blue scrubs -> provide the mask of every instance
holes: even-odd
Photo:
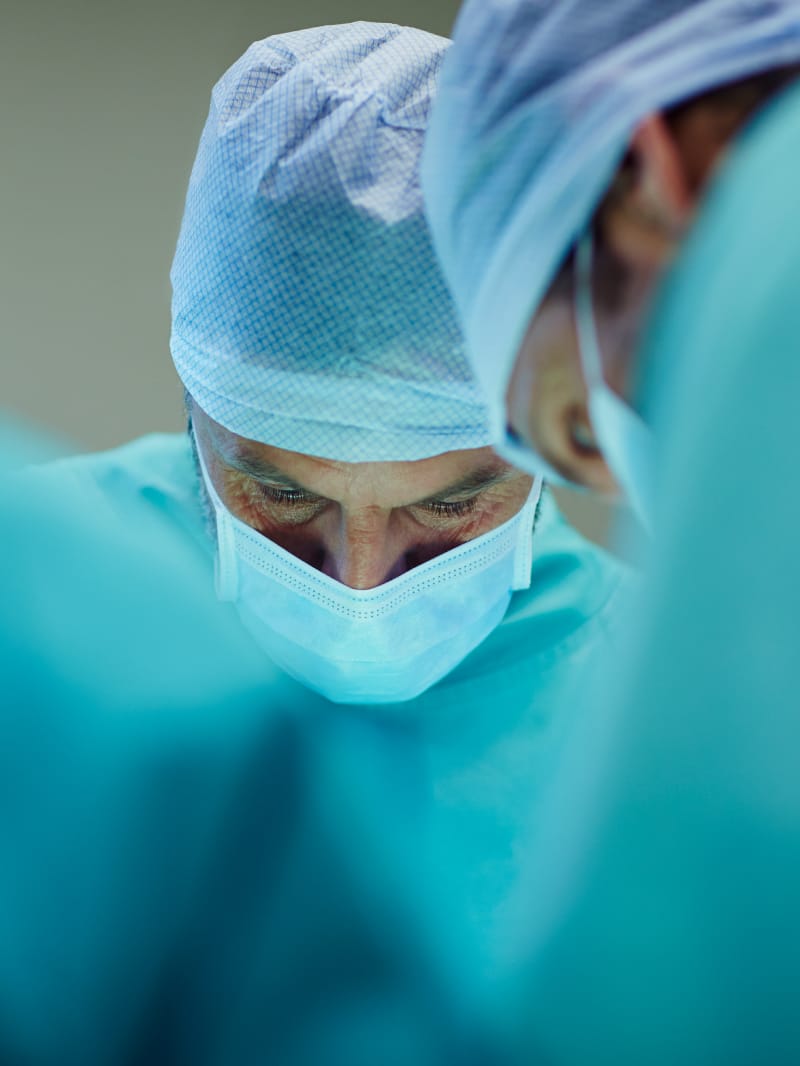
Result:
[[[798,439],[800,392],[800,231],[797,226],[800,161],[800,93],[794,90],[769,108],[734,147],[667,288],[645,354],[660,456],[656,542],[625,654],[613,664],[618,681],[601,686],[597,713],[551,801],[549,845],[540,849],[516,918],[521,972],[503,992],[512,1026],[524,1019],[522,1058],[565,1063],[727,1064],[800,1062],[800,693],[797,688],[800,639],[800,489]]]
[[[56,463],[50,476],[0,483],[0,1059],[7,1066],[93,1066],[128,1063],[246,1066],[265,1061],[281,1066],[361,1066],[492,1062],[455,999],[455,985],[429,931],[424,893],[407,872],[423,868],[418,831],[418,755],[381,724],[348,719],[266,665],[232,613],[215,602],[206,559],[168,519],[171,458],[140,486],[139,507],[130,494],[132,471],[106,459],[107,483],[77,473],[80,464]]]
[[[582,680],[585,662],[613,643],[615,618],[629,581],[627,573],[600,550],[585,543],[562,518],[546,493],[534,540],[533,580],[529,590],[515,595],[506,616],[496,631],[445,679],[413,701],[391,706],[342,708],[344,717],[379,722],[414,752],[420,768],[421,820],[434,859],[435,881],[451,912],[465,912],[482,959],[489,965],[507,949],[499,939],[504,906],[518,874],[523,849],[538,821],[542,789],[556,773],[574,728],[582,723],[589,701]],[[112,513],[126,525],[136,525],[144,514],[181,539],[185,552],[204,572],[209,590],[213,583],[213,544],[203,522],[198,480],[187,436],[153,435],[109,453],[65,460],[33,471],[28,478],[42,490],[50,484],[92,496],[94,513]],[[274,668],[263,658],[264,673],[274,677]]]

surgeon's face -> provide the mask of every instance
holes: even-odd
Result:
[[[589,412],[589,399],[581,360],[575,314],[574,267],[570,261],[534,316],[517,357],[506,393],[507,423],[517,439],[531,450],[531,469],[537,456],[580,491],[559,490],[555,493],[565,514],[581,532],[607,546],[613,542],[613,530],[622,518],[627,523],[636,522],[598,445]],[[635,354],[648,311],[653,289],[653,272],[639,271],[626,280],[618,293],[608,282],[614,271],[609,268],[604,279],[594,279],[592,296],[595,324],[602,356],[604,377],[611,388],[633,406]],[[599,255],[596,264],[602,271],[604,256]]]
[[[671,263],[691,223],[703,184],[718,162],[725,136],[711,137],[696,113],[691,122],[674,125],[657,114],[644,120],[635,133],[619,175],[591,224],[595,246],[592,276],[590,280],[592,305],[606,384],[630,405],[635,408],[637,353],[659,281]],[[571,483],[607,497],[618,495],[614,478],[600,450],[590,418],[575,317],[577,283],[574,253],[569,257],[532,320],[517,357],[506,395],[508,423],[517,437]]]
[[[557,295],[550,295],[532,320],[517,357],[506,394],[507,421],[516,438],[571,483],[608,493],[616,491],[613,478],[597,446],[588,411],[588,398],[581,368],[572,302]]]
[[[518,438],[572,484],[606,495],[617,495],[615,480],[598,446],[588,409],[588,396],[581,360],[575,316],[575,291],[574,268],[569,261],[532,320],[517,357],[507,389],[506,400],[508,424]],[[594,278],[593,307],[605,379],[614,391],[628,400],[635,390],[635,352],[650,302],[654,281],[652,272],[640,271],[619,283],[620,292],[612,294],[607,280],[611,268],[602,252],[596,255],[596,275],[606,270],[606,277]]]
[[[215,487],[226,507],[238,518],[303,561],[352,588],[369,590],[510,520],[523,506],[531,490],[533,480],[502,461],[490,448],[460,451],[414,462],[340,463],[295,453],[239,437],[212,420],[194,404],[191,412],[198,444]]]

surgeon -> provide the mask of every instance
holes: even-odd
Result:
[[[39,470],[39,483],[90,488],[97,505],[135,523],[142,512],[173,530],[262,655],[266,672],[278,666],[332,709],[384,721],[419,758],[423,816],[443,896],[461,900],[488,966],[496,944],[494,929],[520,865],[519,841],[537,819],[539,789],[557,770],[573,724],[582,714],[585,694],[572,688],[584,659],[613,640],[616,602],[629,577],[607,557],[571,531],[540,484],[493,453],[485,410],[466,360],[457,318],[430,244],[418,176],[423,137],[447,41],[420,31],[382,24],[359,23],[285,34],[254,44],[217,84],[193,172],[173,272],[172,356],[189,397],[190,435],[150,436],[111,453],[65,461]]]
[[[430,213],[443,262],[462,311],[477,372],[493,409],[498,448],[528,470],[546,470],[591,490],[621,488],[653,536],[644,558],[648,573],[620,658],[612,657],[587,727],[546,803],[538,852],[515,909],[517,976],[501,997],[510,1025],[520,1027],[522,1061],[690,1063],[794,1062],[800,1055],[795,991],[800,983],[800,794],[795,756],[800,740],[796,672],[798,568],[795,531],[800,512],[795,447],[800,245],[793,226],[800,145],[800,6],[796,3],[518,3],[465,5],[432,126],[426,169]]]
[[[491,408],[495,447],[519,467],[597,494],[621,494],[646,528],[652,529],[654,505],[650,369],[637,355],[659,284],[692,230],[708,188],[735,157],[741,133],[800,76],[800,15],[797,3],[702,2],[625,0],[601,7],[579,0],[562,0],[546,7],[528,0],[511,3],[466,3],[458,24],[457,43],[443,77],[442,100],[433,120],[425,166],[428,202],[437,248],[460,310],[476,372]]]

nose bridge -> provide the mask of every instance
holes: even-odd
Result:
[[[368,508],[355,513],[342,512],[334,534],[328,547],[332,569],[332,576],[349,587],[356,589],[367,589],[376,587],[392,577],[402,551],[397,545],[393,530],[391,511],[375,508]]]

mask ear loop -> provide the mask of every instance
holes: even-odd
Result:
[[[235,602],[238,594],[238,568],[235,547],[235,534],[227,512],[218,509],[216,513],[217,527],[217,553],[215,559],[215,577],[216,593],[219,600],[223,602]]]
[[[536,512],[543,489],[544,483],[542,477],[536,477],[528,498],[519,515],[520,527],[514,559],[514,567],[512,591],[521,591],[530,587],[533,556],[534,525]]]
[[[217,598],[223,602],[235,602],[238,594],[238,567],[235,540],[235,533],[231,516],[219,497],[208,472],[199,443],[194,435],[195,447],[205,488],[214,507],[217,541],[217,549],[215,557],[215,584]]]
[[[652,441],[651,432],[639,414],[609,386],[605,380],[592,300],[591,279],[594,245],[591,229],[587,230],[577,246],[575,309],[580,357],[588,394],[589,410],[595,432],[607,463],[617,475],[631,464],[629,452],[633,446],[640,473],[638,479],[622,484],[630,503],[647,532],[651,532],[653,468]],[[627,449],[621,445],[619,437],[603,440],[599,427],[605,422],[626,426]]]
[[[594,250],[594,242],[592,233],[589,227],[579,241],[576,252],[576,321],[581,362],[587,391],[591,397],[592,386],[605,384],[602,366],[602,358],[596,328],[591,285]]]

